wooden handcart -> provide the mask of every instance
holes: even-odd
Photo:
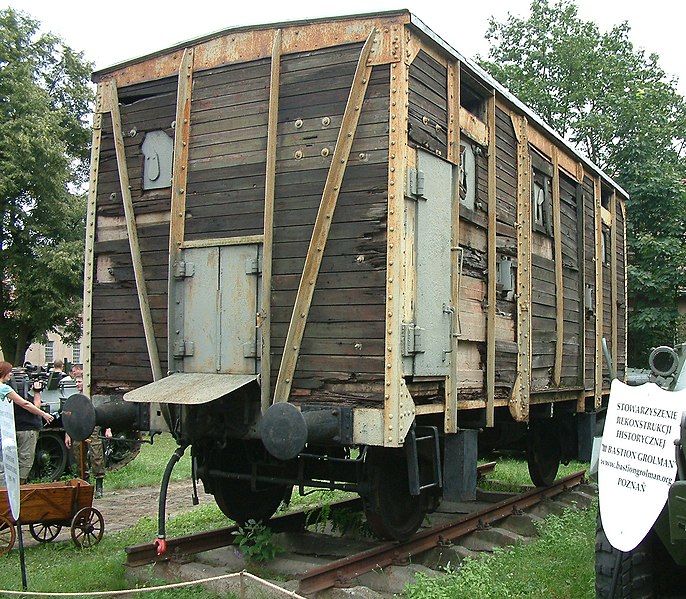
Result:
[[[21,513],[20,518],[21,524],[27,524],[32,537],[42,543],[53,541],[64,526],[70,526],[72,540],[77,547],[89,547],[97,544],[102,538],[104,531],[104,519],[100,511],[92,506],[94,487],[82,479],[22,485],[20,489]],[[0,555],[9,551],[14,544],[16,535],[15,522],[11,514],[7,492],[4,487],[0,487]]]

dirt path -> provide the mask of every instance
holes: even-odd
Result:
[[[105,478],[105,491],[102,499],[94,499],[93,506],[103,513],[106,532],[115,532],[133,526],[142,516],[147,516],[157,519],[160,487],[145,487],[107,491]],[[185,481],[175,481],[170,484],[167,495],[166,512],[168,517],[190,510],[194,507],[192,503],[192,483],[189,479]],[[198,489],[199,504],[213,503],[213,496],[204,494],[201,483]]]

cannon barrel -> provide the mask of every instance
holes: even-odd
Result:
[[[120,400],[113,400],[94,407],[90,399],[82,394],[74,394],[64,402],[61,413],[63,426],[72,439],[76,441],[82,441],[89,437],[96,426],[106,427],[118,429],[140,429],[140,409],[138,405]]]

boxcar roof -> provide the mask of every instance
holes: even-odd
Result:
[[[541,127],[559,143],[563,145],[582,162],[596,172],[609,184],[627,198],[629,194],[623,189],[587,157],[576,149],[529,107],[508,90],[475,62],[460,53],[427,26],[422,20],[406,9],[331,17],[228,28],[180,43],[156,52],[122,62],[94,72],[93,77],[94,82],[108,75],[129,66],[158,57],[164,56],[182,49],[232,34],[253,31],[267,30],[286,27],[290,28],[317,23],[344,21],[353,21],[358,18],[383,18],[406,17],[410,25],[443,49],[449,55],[459,61],[479,79],[489,86],[529,118]]]

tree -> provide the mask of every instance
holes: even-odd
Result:
[[[7,359],[19,364],[23,362],[26,349],[32,342],[44,339],[47,332],[59,330],[72,342],[80,336],[85,201],[80,191],[86,179],[90,129],[86,118],[90,111],[92,92],[89,86],[90,65],[54,35],[39,33],[39,23],[10,8],[0,11],[0,179],[0,271],[2,275],[0,294],[0,346]]]
[[[503,23],[491,18],[486,36],[491,44],[487,60],[480,60],[482,66],[537,112],[555,129],[618,182],[631,195],[627,205],[627,242],[629,250],[629,363],[644,366],[651,346],[674,343],[679,319],[676,305],[679,289],[686,286],[686,155],[686,103],[676,88],[676,83],[659,67],[659,57],[635,48],[629,39],[630,26],[625,22],[604,33],[593,23],[580,19],[576,5],[570,0],[532,0],[528,19],[509,15]]]

